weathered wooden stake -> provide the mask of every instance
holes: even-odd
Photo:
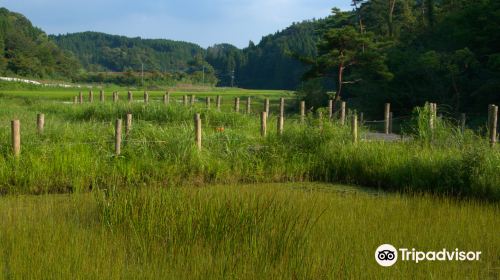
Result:
[[[82,104],[83,104],[83,96],[82,92],[79,92],[79,103]]]
[[[168,92],[166,92],[163,97],[163,102],[166,106],[167,105],[170,103],[170,93]]]
[[[278,116],[278,135],[282,135],[283,134],[284,126],[284,116]]]
[[[332,120],[333,118],[333,107],[334,101],[331,99],[329,99],[328,104],[328,116],[329,120]]]
[[[114,103],[118,102],[118,92],[113,92],[113,101]]]
[[[73,103],[73,104],[77,104],[78,102],[78,96],[74,96]]]
[[[322,111],[318,111],[318,125],[320,130],[323,130],[323,113]]]
[[[461,115],[461,129],[462,135],[465,131],[466,125],[466,115],[467,114],[463,113]]]
[[[280,109],[279,116],[283,116],[282,117],[284,116],[285,106],[285,100],[284,98],[280,98]]]
[[[305,101],[300,101],[300,119],[302,123],[305,121]]]
[[[210,97],[206,97],[206,105],[207,109],[210,109],[211,103],[211,98]]]
[[[239,113],[240,103],[240,98],[238,97],[236,97],[234,103],[234,111],[237,113]]]
[[[497,140],[497,136],[498,116],[498,106],[494,105],[493,104],[490,108],[491,113],[490,114],[490,122],[489,126],[490,138],[490,142],[493,147],[496,144]]]
[[[246,104],[246,114],[251,114],[251,97],[247,97]]]
[[[130,91],[128,91],[128,102],[133,102],[133,93]]]
[[[385,119],[385,134],[389,134],[390,132],[390,119],[391,105],[390,103],[386,103],[385,106],[384,121]]]
[[[219,112],[221,108],[221,100],[222,102],[221,97],[220,95],[217,95],[216,100],[216,107]]]
[[[191,95],[190,98],[190,104],[192,107],[195,103],[196,98],[195,95]]]
[[[186,106],[187,106],[188,99],[187,95],[184,95],[183,98],[183,105]]]
[[[392,134],[393,132],[393,112],[390,112],[389,117],[389,134]]]
[[[345,125],[346,115],[346,102],[341,102],[341,106],[340,119],[340,123],[343,127]]]
[[[359,123],[361,126],[363,125],[364,121],[364,113],[362,112],[360,112]]]
[[[133,118],[132,114],[128,113],[126,116],[126,124],[125,133],[126,137],[128,137],[132,128],[132,122]]]
[[[93,103],[94,97],[93,92],[91,89],[89,92],[89,102],[92,103]]]
[[[264,110],[266,113],[266,117],[269,118],[270,112],[270,103],[269,98],[265,98],[264,105]]]
[[[195,129],[195,142],[198,149],[199,150],[203,149],[202,148],[202,129],[201,118],[199,113],[196,113],[194,117]]]
[[[145,104],[149,103],[149,96],[148,92],[145,91],[144,94],[144,102]]]
[[[20,121],[18,120],[13,120],[11,123],[12,143],[12,149],[14,156],[18,157],[20,155],[21,145],[20,126]]]
[[[100,90],[99,99],[100,97],[100,102],[104,102],[105,100],[104,91],[102,90]]]
[[[265,137],[267,134],[267,114],[264,110],[262,113],[261,111],[261,136]]]
[[[118,156],[121,154],[122,133],[122,121],[121,119],[117,119],[115,123],[115,155]]]
[[[37,114],[37,130],[38,134],[43,134],[44,128],[45,119],[45,115],[40,113],[41,114]]]
[[[352,139],[353,143],[357,143],[358,141],[358,119],[357,114],[354,114],[352,118],[351,131],[352,129]]]

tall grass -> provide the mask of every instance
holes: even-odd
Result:
[[[103,189],[132,187],[140,185],[165,186],[184,185],[200,185],[218,183],[318,181],[357,184],[384,190],[437,193],[461,196],[471,196],[493,200],[500,199],[500,153],[497,148],[491,149],[486,140],[469,131],[463,133],[443,120],[438,120],[432,138],[426,131],[425,110],[416,114],[417,129],[410,141],[389,143],[378,141],[367,141],[356,144],[351,143],[350,128],[325,121],[321,129],[317,120],[310,116],[303,125],[294,114],[287,117],[284,135],[278,136],[276,132],[276,118],[273,114],[268,122],[269,137],[260,137],[258,109],[252,114],[233,113],[228,107],[219,112],[214,109],[207,110],[201,103],[191,108],[178,105],[165,106],[157,101],[147,105],[135,103],[76,105],[45,101],[30,103],[23,99],[10,99],[5,102],[4,111],[0,112],[0,193],[57,193],[81,191],[99,188]],[[125,139],[122,155],[116,158],[113,153],[113,121],[130,112],[135,117],[131,134]],[[19,159],[12,158],[10,150],[10,130],[8,120],[20,117],[22,125],[22,153]],[[193,117],[195,112],[201,112],[203,123],[203,150],[199,153],[194,146]],[[36,112],[45,112],[47,126],[43,135],[37,135],[34,123]],[[223,127],[223,132],[216,130]]]

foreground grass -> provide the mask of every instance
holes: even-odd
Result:
[[[403,279],[407,278],[446,279],[498,279],[500,262],[499,213],[498,204],[482,204],[472,201],[456,201],[425,196],[406,196],[371,193],[352,188],[331,185],[298,183],[283,185],[216,186],[201,188],[140,189],[116,192],[109,190],[75,195],[0,197],[0,279],[67,279],[71,278],[102,279],[308,279]],[[456,249],[482,251],[481,262],[425,262],[419,263],[399,262],[391,268],[381,268],[374,260],[374,250],[382,243],[390,243],[396,246],[426,250]]]

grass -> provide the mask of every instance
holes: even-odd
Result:
[[[236,279],[337,279],[341,278],[398,279],[403,278],[466,279],[496,279],[498,275],[500,243],[496,229],[500,228],[498,205],[433,197],[426,195],[409,196],[393,195],[326,184],[292,183],[283,185],[279,184],[210,186],[202,188],[142,188],[117,192],[106,190],[87,194],[5,197],[0,199],[0,279],[59,279],[76,278],[123,279]],[[483,251],[481,262],[424,262],[420,263],[400,262],[390,268],[381,268],[374,260],[374,250],[382,243],[390,243],[396,246],[426,250],[454,249]]]

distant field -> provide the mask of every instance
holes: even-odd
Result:
[[[404,279],[408,278],[429,279],[498,279],[500,240],[498,236],[500,210],[498,205],[482,204],[472,201],[455,201],[424,196],[403,196],[367,191],[357,188],[323,184],[293,183],[237,186],[233,185],[161,189],[151,188],[114,193],[110,190],[76,195],[0,197],[0,279],[58,279],[81,278],[118,279],[279,279]],[[390,243],[396,246],[426,250],[456,249],[482,251],[481,262],[399,262],[389,268],[379,267],[374,258],[375,248],[384,243]]]

